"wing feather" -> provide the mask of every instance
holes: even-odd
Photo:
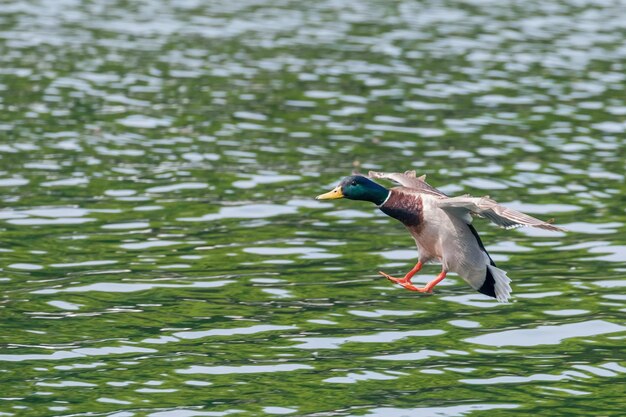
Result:
[[[465,216],[469,213],[477,215],[486,218],[496,224],[507,229],[527,226],[539,228],[552,231],[567,231],[562,228],[520,212],[501,205],[487,197],[473,197],[465,196],[441,199],[437,203],[440,208],[454,215],[461,217]]]
[[[426,176],[424,175],[417,177],[416,172],[413,170],[402,173],[390,173],[370,171],[368,174],[369,178],[373,178],[388,179],[397,183],[404,187],[418,190],[419,192],[426,193],[442,197],[446,197],[446,194],[428,184],[425,180]]]

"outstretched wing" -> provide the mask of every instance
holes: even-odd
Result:
[[[426,193],[442,197],[447,197],[446,194],[431,186],[425,181],[426,176],[424,175],[416,177],[416,171],[407,171],[404,173],[389,173],[369,171],[368,176],[371,178],[379,178],[392,180],[404,187],[418,190],[419,192]]]
[[[488,197],[481,197],[461,196],[459,197],[447,198],[437,201],[438,206],[449,213],[461,217],[466,218],[469,213],[477,215],[488,219],[498,225],[507,229],[525,226],[535,227],[552,231],[567,231],[562,228],[512,209],[503,206]]]

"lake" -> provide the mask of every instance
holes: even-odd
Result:
[[[626,215],[624,209],[626,150],[626,3],[622,1],[442,1],[323,0],[313,3],[284,0],[200,1],[23,0],[0,5],[0,318],[0,416],[99,416],[122,417],[267,416],[624,416],[626,277]],[[317,202],[314,197],[333,188],[343,176],[370,171],[414,171],[448,194],[485,196],[568,229],[566,234],[533,229],[502,230],[480,218],[474,222],[494,260],[512,278],[513,300],[505,305],[478,293],[452,273],[430,295],[407,291],[378,275],[379,270],[401,277],[418,260],[414,242],[402,226],[367,203],[343,200]],[[421,285],[438,275],[439,265],[427,265],[413,281]]]

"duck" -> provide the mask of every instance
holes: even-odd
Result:
[[[565,229],[552,224],[553,220],[543,221],[499,204],[488,196],[474,197],[467,195],[451,197],[427,183],[425,174],[417,178],[415,170],[402,173],[390,173],[370,171],[367,176],[359,175],[346,176],[332,191],[316,196],[316,200],[331,200],[343,198],[374,203],[384,214],[401,222],[415,241],[419,261],[400,279],[379,270],[382,276],[408,290],[423,293],[432,293],[434,287],[447,277],[447,273],[454,272],[475,290],[500,302],[507,302],[511,296],[510,279],[505,271],[497,267],[484,245],[472,221],[474,217],[484,218],[505,229],[511,229],[526,226],[557,232],[565,232]],[[440,263],[442,268],[437,277],[422,287],[413,286],[411,280],[427,263]],[[399,185],[392,188],[386,188],[372,179],[389,180]]]

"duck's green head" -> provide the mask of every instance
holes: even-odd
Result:
[[[344,198],[356,200],[370,201],[377,205],[381,205],[388,197],[390,191],[384,187],[363,176],[358,175],[355,175],[344,178],[339,185],[332,190],[324,194],[317,196],[316,199],[321,200]]]

